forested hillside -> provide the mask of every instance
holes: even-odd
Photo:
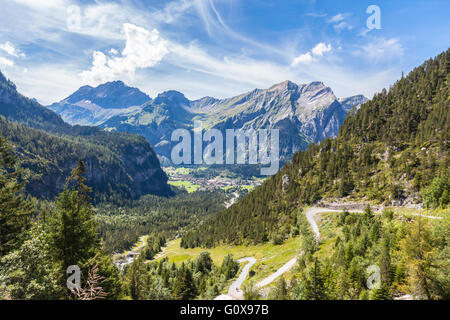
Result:
[[[155,151],[145,138],[137,135],[122,133],[109,133],[95,127],[71,126],[63,121],[58,115],[18,93],[15,86],[0,73],[0,134],[6,137],[13,143],[22,167],[28,169],[25,177],[28,181],[26,191],[33,196],[52,198],[62,191],[65,179],[70,175],[70,171],[76,164],[80,157],[85,160],[87,171],[87,184],[93,188],[96,202],[108,200],[118,203],[147,194],[167,195],[171,194],[166,175],[161,169]]]
[[[359,199],[386,204],[423,203],[427,206],[446,206],[449,202],[449,175],[448,138],[450,118],[450,49],[413,70],[407,77],[399,80],[389,89],[375,95],[372,100],[362,105],[359,111],[347,117],[336,139],[327,139],[317,145],[311,145],[308,150],[298,152],[289,163],[261,186],[230,208],[214,217],[183,237],[182,245],[186,247],[203,246],[213,246],[221,242],[231,243],[262,242],[277,236],[284,236],[297,232],[294,227],[297,219],[296,208],[313,203],[323,197]]]
[[[189,193],[182,191],[177,191],[176,195],[172,197],[163,197],[152,195],[146,195],[137,200],[131,201],[125,206],[118,206],[112,203],[106,202],[101,203],[96,206],[96,218],[99,224],[99,233],[104,242],[105,249],[110,253],[125,250],[129,248],[138,241],[139,236],[151,234],[163,234],[165,238],[173,238],[180,234],[186,229],[194,227],[204,219],[226,208],[222,205],[226,202],[226,194],[222,191],[200,191]]]

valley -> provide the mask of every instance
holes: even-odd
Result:
[[[189,192],[202,191],[212,191],[220,189],[229,192],[233,191],[249,192],[258,186],[262,184],[265,178],[251,177],[246,177],[243,175],[234,174],[228,170],[217,169],[205,167],[162,167],[169,179],[167,184],[182,188]]]
[[[70,299],[193,300],[234,299],[257,300],[385,300],[402,299],[447,300],[450,292],[449,244],[450,226],[450,181],[448,147],[450,54],[448,50],[425,62],[368,101],[361,95],[338,99],[331,89],[318,81],[302,84],[286,81],[265,89],[256,89],[231,98],[190,100],[177,91],[166,91],[153,98],[118,80],[93,87],[84,86],[64,100],[47,108],[19,93],[13,82],[0,74],[0,299]],[[207,127],[222,130],[253,127],[279,129],[283,164],[277,173],[266,178],[259,175],[259,167],[245,165],[173,166],[168,158],[171,131],[178,128],[190,129],[191,120],[203,120]],[[87,282],[76,290],[67,290],[67,268],[76,263]],[[368,281],[374,269],[379,277],[376,287]],[[101,286],[88,287],[99,280]]]

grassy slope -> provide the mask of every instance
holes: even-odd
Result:
[[[169,181],[168,184],[172,185],[172,186],[184,188],[188,193],[191,193],[196,191],[202,186],[195,184],[194,184],[189,181]]]
[[[232,254],[235,259],[247,257],[253,257],[257,259],[256,264],[251,268],[257,273],[250,279],[254,281],[259,281],[275,272],[280,267],[300,253],[301,241],[300,236],[286,240],[282,245],[274,245],[270,243],[266,243],[261,245],[245,246],[232,246],[226,245],[220,246],[210,249],[199,248],[189,249],[184,249],[180,247],[180,239],[175,240],[168,242],[168,246],[164,251],[164,255],[159,258],[167,257],[170,262],[180,263],[189,259],[193,260],[202,252],[206,251],[210,252],[211,257],[216,265],[220,265],[227,254]]]

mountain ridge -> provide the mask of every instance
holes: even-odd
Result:
[[[68,122],[96,125],[109,131],[129,132],[143,135],[154,145],[159,155],[166,159],[170,157],[172,143],[170,139],[172,131],[179,128],[191,129],[194,120],[202,120],[205,129],[215,128],[220,130],[233,129],[280,129],[281,153],[284,160],[289,160],[290,156],[297,151],[305,149],[310,142],[318,142],[328,137],[335,137],[347,113],[350,109],[347,105],[364,103],[367,99],[361,95],[341,99],[347,104],[344,108],[331,89],[322,82],[316,81],[306,84],[297,84],[290,80],[286,80],[267,89],[255,89],[230,98],[218,99],[209,96],[194,100],[190,100],[182,93],[174,90],[170,90],[160,93],[157,97],[146,102],[140,106],[126,109],[120,108],[106,111],[102,109],[97,110],[97,116],[92,115],[94,109],[85,102],[77,102],[77,106],[61,104],[54,104],[49,107],[58,113]],[[87,100],[88,96],[82,95]]]

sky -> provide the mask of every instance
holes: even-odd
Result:
[[[131,86],[137,87],[153,97],[162,91],[175,90],[183,93],[190,99],[212,96],[218,98],[230,97],[258,88],[266,88],[286,80],[302,83],[321,81],[332,89],[337,97],[346,97],[362,93],[370,98],[376,93],[391,85],[405,73],[448,48],[450,43],[450,1],[446,0],[382,0],[360,1],[280,0],[130,0],[124,1],[50,0],[0,0],[0,70],[15,83],[21,93],[44,104],[60,101],[85,84],[93,86],[112,80],[121,80]]]

